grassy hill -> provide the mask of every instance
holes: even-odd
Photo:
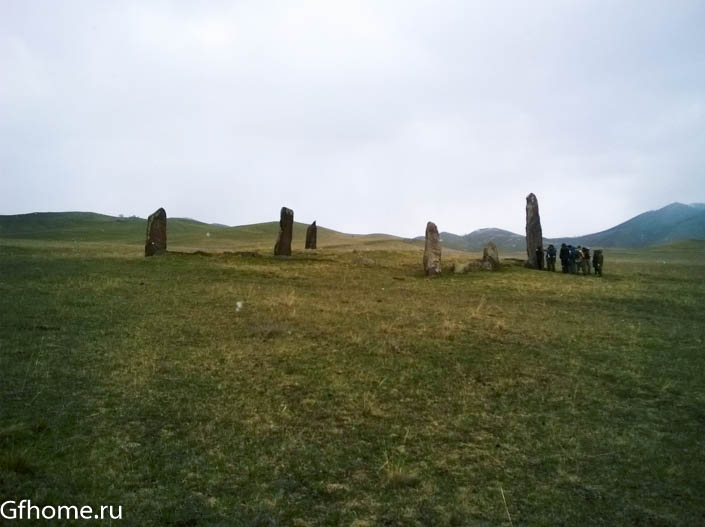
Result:
[[[5,216],[0,216],[0,238],[11,239],[42,240],[53,242],[105,243],[144,246],[147,220],[135,217],[123,218],[85,212],[62,212],[58,213],[39,213]],[[272,250],[278,233],[278,221],[233,227],[216,224],[207,224],[192,219],[168,218],[168,248],[174,251],[213,251]],[[366,248],[384,245],[389,248],[408,249],[417,247],[407,243],[403,238],[382,234],[355,235],[342,233],[318,226],[318,247],[331,249],[340,248]],[[293,244],[295,248],[303,248],[307,225],[295,222]]]
[[[109,242],[115,244],[143,246],[147,220],[135,217],[123,218],[85,212],[63,212],[59,213],[37,213],[0,217],[0,238],[93,243]],[[647,212],[605,231],[580,237],[545,239],[545,243],[559,244],[563,242],[592,247],[625,248],[645,247],[687,240],[705,240],[705,205],[674,203],[658,210]],[[278,221],[233,227],[216,224],[208,224],[185,218],[168,218],[168,245],[170,250],[191,252],[200,251],[210,252],[255,250],[265,252],[272,249],[278,232]],[[443,247],[450,252],[454,250],[480,252],[491,240],[498,246],[502,254],[521,255],[525,250],[525,236],[501,229],[485,228],[461,236],[447,232],[441,233]],[[416,250],[423,245],[423,236],[410,240],[386,234],[352,235],[318,226],[318,247],[327,249],[380,248],[399,250]],[[293,242],[294,248],[303,247],[307,225],[295,222]]]
[[[276,223],[221,229],[188,220],[170,220],[169,235],[179,247],[203,247],[214,238],[223,248],[264,247],[258,255],[219,252],[142,257],[144,220],[66,216],[61,231],[40,215],[29,229],[3,217],[0,244],[0,495],[37,504],[122,505],[124,525],[349,525],[362,526],[587,525],[700,525],[705,517],[705,411],[705,324],[705,242],[606,251],[604,278],[539,272],[506,262],[500,271],[454,275],[448,268],[467,253],[444,253],[444,275],[432,280],[422,276],[419,247],[383,236],[355,237],[329,231],[326,248],[312,252],[297,248],[289,260],[271,257]],[[303,240],[301,224],[294,239]],[[365,247],[364,257],[352,250]]]
[[[608,230],[593,234],[564,240],[555,240],[568,243],[585,245],[593,247],[645,247],[692,239],[705,240],[705,209],[702,204],[687,205],[679,203],[673,203],[657,210],[646,212]]]
[[[485,228],[476,230],[468,234],[461,236],[446,232],[441,234],[444,247],[450,247],[458,250],[473,251],[477,251],[481,252],[488,243],[492,242],[503,252],[520,253],[526,250],[525,237],[502,229],[492,228]]]
[[[648,211],[610,229],[597,233],[576,237],[544,239],[545,244],[559,244],[563,243],[593,247],[612,248],[638,248],[689,240],[705,240],[705,204],[689,204],[673,203],[656,211]],[[477,229],[462,236],[451,233],[443,232],[442,236],[445,246],[460,250],[480,251],[491,241],[497,245],[502,252],[525,252],[525,236],[496,228]]]

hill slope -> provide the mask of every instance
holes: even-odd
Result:
[[[144,244],[146,229],[146,219],[136,217],[124,218],[87,212],[48,212],[0,216],[0,238],[54,241],[70,241],[120,244],[140,246]],[[212,251],[235,250],[269,250],[273,248],[279,228],[278,221],[233,227],[217,224],[208,224],[185,218],[168,218],[168,247],[172,250],[197,250]],[[352,247],[386,246],[406,249],[414,248],[401,238],[384,234],[357,235],[343,233],[318,226],[318,246],[327,248]],[[303,248],[307,224],[294,222],[293,249]]]
[[[591,247],[628,248],[638,248],[671,243],[686,240],[705,240],[705,204],[698,203],[687,205],[679,203],[673,203],[660,209],[643,213],[621,224],[601,232],[578,237],[544,239],[545,243],[569,243],[575,245],[586,245]],[[513,252],[525,250],[525,236],[500,229],[486,228],[477,230],[462,236],[446,232],[442,233],[444,245],[455,249],[479,251],[491,241],[504,251]]]
[[[462,236],[444,232],[441,235],[444,245],[455,249],[471,251],[480,251],[491,241],[499,248],[504,251],[512,252],[523,251],[525,248],[525,237],[523,236],[506,230],[494,228],[483,228]]]
[[[108,242],[117,244],[140,245],[144,243],[146,220],[138,217],[121,218],[88,212],[49,212],[0,216],[0,238],[87,242]],[[578,237],[545,239],[545,243],[568,243],[593,247],[620,248],[636,248],[667,244],[685,240],[705,240],[705,204],[689,204],[673,203],[660,209],[643,213],[621,224],[601,232]],[[185,218],[168,218],[168,240],[170,249],[215,251],[232,250],[268,250],[272,248],[278,232],[278,221],[232,227],[219,224],[208,224]],[[524,252],[525,240],[523,235],[496,228],[483,228],[464,235],[442,232],[441,237],[444,248],[480,252],[491,240],[504,252]],[[385,234],[352,235],[318,226],[318,246],[329,248],[347,248],[377,246],[381,244],[390,249],[415,250],[423,241],[423,236],[410,240]],[[294,223],[294,248],[302,248],[307,224]]]
[[[697,204],[687,205],[679,203],[673,203],[660,209],[643,213],[621,224],[601,232],[565,240],[569,243],[593,246],[635,248],[665,244],[688,239],[705,239],[705,204]]]

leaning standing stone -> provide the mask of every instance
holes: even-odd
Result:
[[[440,275],[441,271],[441,248],[439,235],[437,227],[433,222],[428,222],[427,224],[425,236],[425,247],[423,261],[425,274],[432,277]]]
[[[308,226],[306,234],[305,249],[317,249],[317,231],[316,220],[310,225]]]
[[[291,256],[291,247],[293,227],[294,211],[283,206],[280,213],[280,229],[274,249],[274,256]]]
[[[536,196],[531,192],[526,198],[526,234],[527,266],[532,268],[541,269],[543,262],[542,231],[540,220],[538,202]]]
[[[151,256],[161,254],[165,252],[167,247],[167,216],[164,208],[160,208],[148,217],[145,248],[145,256]]]

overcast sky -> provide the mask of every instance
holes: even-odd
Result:
[[[533,191],[538,198],[546,236],[577,235],[603,230],[644,211],[675,202],[705,201],[705,1],[603,1],[339,1],[223,2],[0,0],[0,214],[76,210],[145,217],[162,205],[168,214],[233,225],[277,220],[281,205],[294,209],[295,219],[349,232],[384,232],[408,236],[423,234],[427,220],[436,222],[440,230],[462,234],[482,227],[498,227],[524,233],[525,196]]]

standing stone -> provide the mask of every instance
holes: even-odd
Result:
[[[148,217],[145,248],[145,256],[151,256],[161,254],[165,252],[167,247],[167,216],[164,208],[160,208]]]
[[[437,227],[434,223],[429,221],[427,224],[425,235],[425,247],[423,259],[425,274],[432,277],[440,275],[441,271],[441,248],[439,235]]]
[[[316,220],[310,225],[308,226],[306,234],[305,249],[317,249],[317,229]]]
[[[274,249],[274,256],[291,256],[291,246],[293,229],[294,215],[294,211],[283,206],[280,212],[280,229]]]
[[[484,268],[490,270],[498,270],[500,266],[500,262],[497,247],[491,240],[483,250],[483,258],[482,260]]]
[[[526,265],[531,268],[540,269],[543,262],[538,259],[537,255],[540,254],[542,259],[543,252],[542,241],[542,230],[540,221],[538,201],[534,194],[530,193],[526,198],[526,240],[527,260]]]

